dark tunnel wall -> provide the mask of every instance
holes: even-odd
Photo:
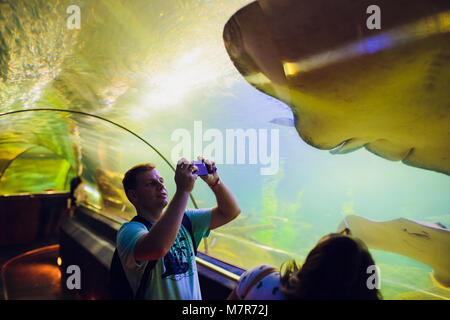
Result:
[[[67,192],[62,193],[52,192],[54,193],[36,194],[31,196],[27,194],[22,195],[4,196],[0,196],[0,247],[20,245],[29,245],[38,242],[44,242],[52,239],[54,240],[58,239],[61,226],[64,220],[70,217],[70,213],[67,207],[67,202],[69,195]]]

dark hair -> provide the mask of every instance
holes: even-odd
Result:
[[[140,173],[153,170],[156,166],[154,164],[150,163],[146,163],[142,164],[139,164],[133,167],[126,172],[122,182],[125,192],[128,198],[127,190],[131,189],[135,189],[137,186],[137,177]]]
[[[373,259],[365,244],[359,239],[340,234],[331,234],[325,239],[320,241],[309,253],[304,263],[301,267],[293,260],[288,263],[285,271],[281,278],[281,289],[286,298],[291,299],[313,299],[317,300],[324,299],[347,299],[378,300],[383,298],[377,288],[369,289],[367,285],[367,281],[370,274],[367,274],[368,267],[375,264]]]

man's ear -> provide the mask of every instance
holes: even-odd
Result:
[[[126,194],[129,200],[132,204],[134,204],[137,198],[137,197],[136,193],[134,189],[129,189]]]

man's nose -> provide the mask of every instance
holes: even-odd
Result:
[[[165,189],[165,186],[163,182],[159,182],[158,180],[158,188],[159,190],[164,189]]]

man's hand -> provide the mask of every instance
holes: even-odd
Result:
[[[184,158],[183,158],[178,161],[177,166],[175,173],[175,181],[178,191],[191,193],[193,189],[198,175],[192,172],[198,170],[192,162],[190,162]]]
[[[209,174],[207,175],[199,176],[210,186],[216,184],[219,178],[215,164],[215,162],[204,158],[198,155],[197,159],[205,164]]]
[[[204,162],[209,173],[209,174],[204,176],[200,176],[211,188],[215,195],[217,202],[217,206],[212,209],[212,212],[209,230],[214,229],[219,227],[233,220],[240,214],[241,210],[238,204],[236,199],[231,191],[222,181],[217,172],[217,168],[214,172],[215,165],[214,161],[207,160],[200,156],[199,155],[198,160]]]

